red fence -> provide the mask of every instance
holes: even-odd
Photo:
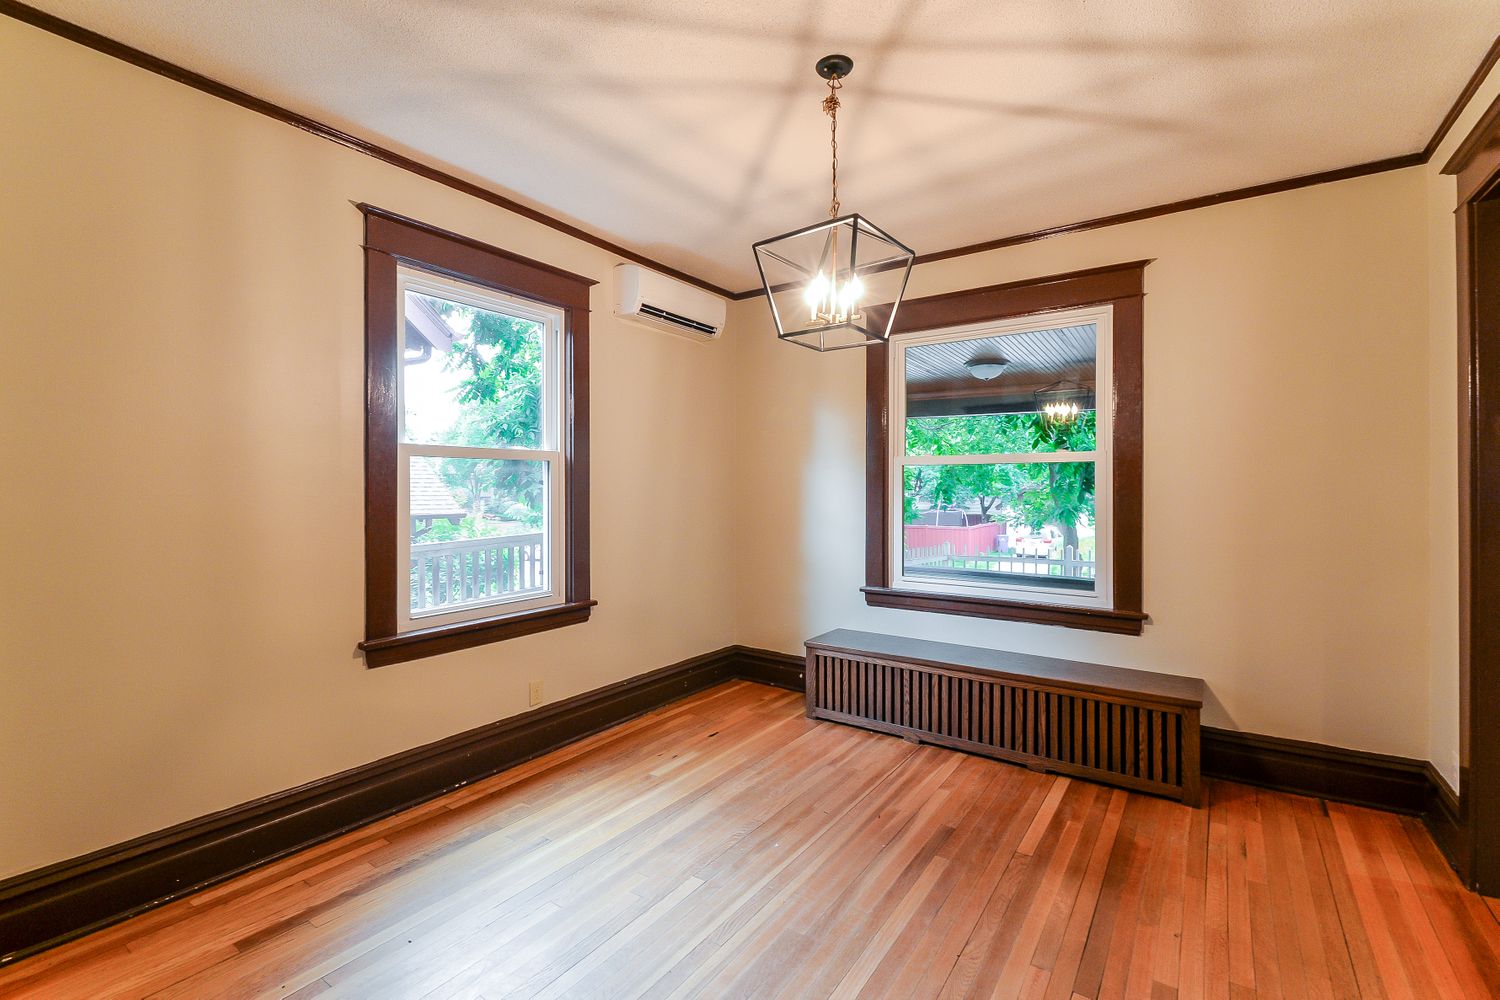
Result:
[[[995,522],[987,522],[966,527],[952,526],[904,525],[904,542],[907,550],[939,548],[946,543],[951,546],[950,553],[955,556],[974,556],[1001,551],[1004,546],[1005,525]]]

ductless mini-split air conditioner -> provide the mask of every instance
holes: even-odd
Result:
[[[727,312],[727,304],[724,298],[684,282],[633,264],[619,264],[614,269],[615,315],[640,324],[701,340],[715,340],[721,335]]]

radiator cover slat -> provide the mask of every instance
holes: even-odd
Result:
[[[823,649],[808,645],[805,693],[809,717],[831,720],[1061,773],[1178,799],[1193,806],[1199,804],[1199,710],[1194,706],[1154,700],[1124,689],[1104,690],[1093,684],[1086,690],[1040,677],[1033,681],[958,665],[946,666],[905,661],[885,656]]]

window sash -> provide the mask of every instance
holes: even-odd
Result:
[[[562,603],[567,591],[566,532],[559,529],[565,522],[565,493],[562,487],[565,465],[560,453],[510,449],[456,448],[422,445],[401,445],[398,449],[398,477],[396,570],[398,577],[397,620],[402,630],[477,620],[501,611],[518,612]],[[436,608],[413,611],[410,605],[411,550],[410,485],[410,462],[413,457],[465,457],[481,459],[534,461],[546,464],[546,493],[543,524],[539,532],[546,538],[544,568],[548,585],[546,591],[530,591],[467,603],[453,609]]]
[[[561,447],[564,398],[562,390],[562,345],[565,317],[560,309],[403,265],[397,268],[396,296],[397,338],[397,434],[396,563],[396,616],[398,632],[475,621],[500,613],[515,613],[556,605],[566,601],[568,556],[566,549],[566,461]],[[413,457],[530,461],[546,463],[546,492],[542,532],[545,539],[544,571],[548,585],[546,591],[504,595],[450,609],[411,610],[411,569],[410,464]],[[480,309],[534,321],[543,325],[540,446],[535,448],[513,446],[497,447],[408,442],[405,435],[406,367],[403,363],[405,299],[409,290]]]
[[[1013,319],[897,335],[890,340],[888,403],[890,422],[888,465],[887,523],[890,527],[887,544],[888,586],[918,592],[983,597],[1090,608],[1113,608],[1113,520],[1112,513],[1113,371],[1112,366],[1113,306],[1108,305],[1030,315]],[[1095,574],[1092,592],[1014,582],[940,581],[907,574],[905,566],[904,476],[907,467],[975,464],[1086,463],[1095,464]],[[1097,443],[1094,451],[942,456],[920,456],[907,454],[906,350],[927,344],[971,340],[1093,323],[1096,341],[1095,380]]]
[[[561,385],[563,314],[561,310],[547,305],[403,265],[397,268],[397,322],[404,323],[405,295],[410,291],[444,299],[485,311],[498,313],[538,323],[543,326],[543,374],[542,383],[540,443],[536,451],[561,451],[562,401]],[[402,446],[419,444],[407,440],[405,430],[405,368],[398,356],[397,401],[397,443]],[[404,350],[404,326],[398,330],[397,351]],[[533,449],[508,447],[502,450],[528,451]],[[422,447],[455,447],[422,443]]]

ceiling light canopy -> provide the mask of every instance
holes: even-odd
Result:
[[[780,338],[821,352],[884,342],[889,337],[914,258],[914,252],[858,214],[841,215],[838,194],[837,118],[840,103],[838,93],[854,64],[847,55],[829,55],[816,64],[817,73],[828,82],[829,94],[821,103],[830,120],[832,195],[827,220],[755,244],[753,248],[764,288]]]

